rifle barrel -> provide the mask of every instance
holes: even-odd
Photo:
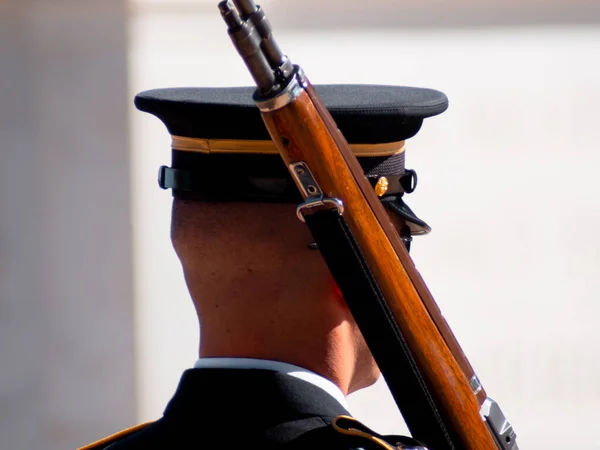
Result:
[[[251,21],[243,19],[238,11],[229,0],[223,0],[218,6],[222,16],[228,27],[228,33],[235,47],[245,63],[259,90],[263,94],[270,92],[276,84],[275,72],[274,72],[261,49],[261,38],[256,28]]]

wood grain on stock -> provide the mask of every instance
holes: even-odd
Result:
[[[334,139],[327,126],[321,119],[308,93],[303,92],[299,97],[282,109],[262,114],[265,123],[286,164],[305,160],[326,196],[342,198],[347,212],[344,216],[358,243],[392,311],[397,324],[403,332],[421,372],[429,386],[442,415],[460,439],[461,448],[467,450],[498,450],[493,439],[479,413],[480,404],[471,391],[465,376],[423,302],[413,280],[420,277],[404,248],[395,248],[391,241],[395,239],[402,245],[383,208],[343,139]],[[352,170],[359,170],[360,177],[355,177],[346,165],[348,158],[356,163]],[[410,277],[400,260],[401,256],[408,269],[414,272]],[[345,154],[343,158],[338,149],[338,143]],[[366,201],[365,196],[372,196],[371,201]],[[357,182],[366,184],[359,188]]]
[[[333,119],[311,85],[309,85],[307,91],[313,104],[323,119],[333,139],[349,167],[355,180],[359,185],[362,192],[366,193],[366,200],[381,225],[395,252],[429,314],[438,329],[467,380],[471,380],[475,376],[475,372],[452,331],[442,314],[427,286],[417,270],[398,234],[394,225],[388,222],[389,217],[377,197],[373,194],[368,182],[359,163],[348,148],[348,144],[343,136],[339,131]],[[488,397],[482,385],[476,396],[480,407]]]

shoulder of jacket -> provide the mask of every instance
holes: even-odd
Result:
[[[150,425],[155,422],[147,422],[123,430],[113,434],[109,436],[87,445],[76,450],[100,450],[104,449],[113,444],[131,435],[144,429]]]
[[[420,442],[410,437],[403,436],[389,435],[384,436],[375,432],[354,418],[346,416],[338,416],[332,421],[331,426],[336,432],[350,439],[353,445],[356,444],[356,449],[375,449],[398,450],[428,450]]]

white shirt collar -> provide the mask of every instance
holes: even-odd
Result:
[[[259,369],[277,371],[308,382],[322,389],[337,400],[347,411],[348,405],[345,396],[339,387],[329,380],[313,372],[298,366],[278,361],[247,358],[219,357],[212,357],[210,358],[201,358],[195,363],[194,368],[210,368],[233,369]]]

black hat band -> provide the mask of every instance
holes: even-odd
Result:
[[[173,167],[161,167],[158,180],[161,188],[174,190],[174,195],[216,201],[254,200],[301,201],[298,191],[276,149],[271,141],[216,141],[173,137]],[[398,195],[414,190],[416,178],[414,171],[405,171],[404,142],[375,145],[376,149],[369,145],[353,146],[353,150],[357,156],[363,170],[379,197]]]

